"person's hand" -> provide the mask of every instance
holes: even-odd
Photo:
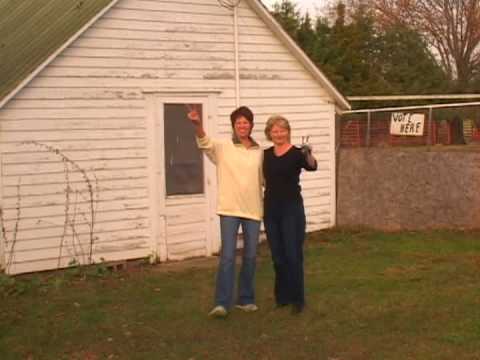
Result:
[[[192,124],[196,126],[200,126],[202,122],[200,115],[195,105],[189,105],[187,104],[186,106],[188,111],[187,115],[188,119],[192,122]]]
[[[302,141],[301,150],[304,155],[308,155],[312,153],[312,147],[309,143],[309,136],[302,136]]]
[[[304,155],[311,154],[312,152],[312,146],[310,144],[306,143],[304,143],[303,145],[302,143],[301,150]]]
[[[197,104],[186,104],[185,106],[187,110],[187,116],[194,126],[194,130],[195,134],[198,138],[202,138],[206,136],[206,134],[203,128],[202,120],[201,115],[201,105]]]

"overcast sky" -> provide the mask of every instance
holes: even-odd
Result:
[[[294,3],[298,4],[300,9],[304,11],[308,10],[310,14],[314,15],[317,13],[316,9],[321,10],[324,6],[326,2],[325,0],[293,0]],[[271,6],[276,2],[281,0],[262,0],[262,2],[266,5],[271,8]]]

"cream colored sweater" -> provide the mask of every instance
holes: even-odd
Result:
[[[215,140],[206,136],[202,138],[197,138],[197,145],[209,158],[216,165],[217,171],[217,175],[218,189],[217,214],[222,215],[241,217],[249,219],[261,220],[263,216],[262,183],[263,183],[262,165],[263,151],[259,146],[254,146],[247,149],[241,144],[234,144],[232,140]]]

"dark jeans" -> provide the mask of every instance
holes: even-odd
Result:
[[[279,305],[294,304],[301,306],[305,304],[304,285],[303,250],[306,223],[304,208],[302,198],[297,201],[285,202],[271,202],[265,205],[264,223],[268,241],[271,251],[275,274],[275,286],[274,290],[276,303]]]

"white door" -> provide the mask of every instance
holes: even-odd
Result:
[[[208,133],[215,135],[215,118],[214,113],[215,97],[204,95],[202,96],[184,96],[174,97],[156,96],[153,104],[155,113],[154,120],[154,163],[156,178],[156,191],[157,202],[155,206],[158,217],[156,221],[158,229],[157,246],[161,260],[176,260],[198,256],[207,256],[219,250],[219,233],[217,216],[215,215],[216,201],[216,182],[215,169],[208,159],[198,150],[195,139],[193,127],[186,114],[193,109],[201,113],[205,129]]]

